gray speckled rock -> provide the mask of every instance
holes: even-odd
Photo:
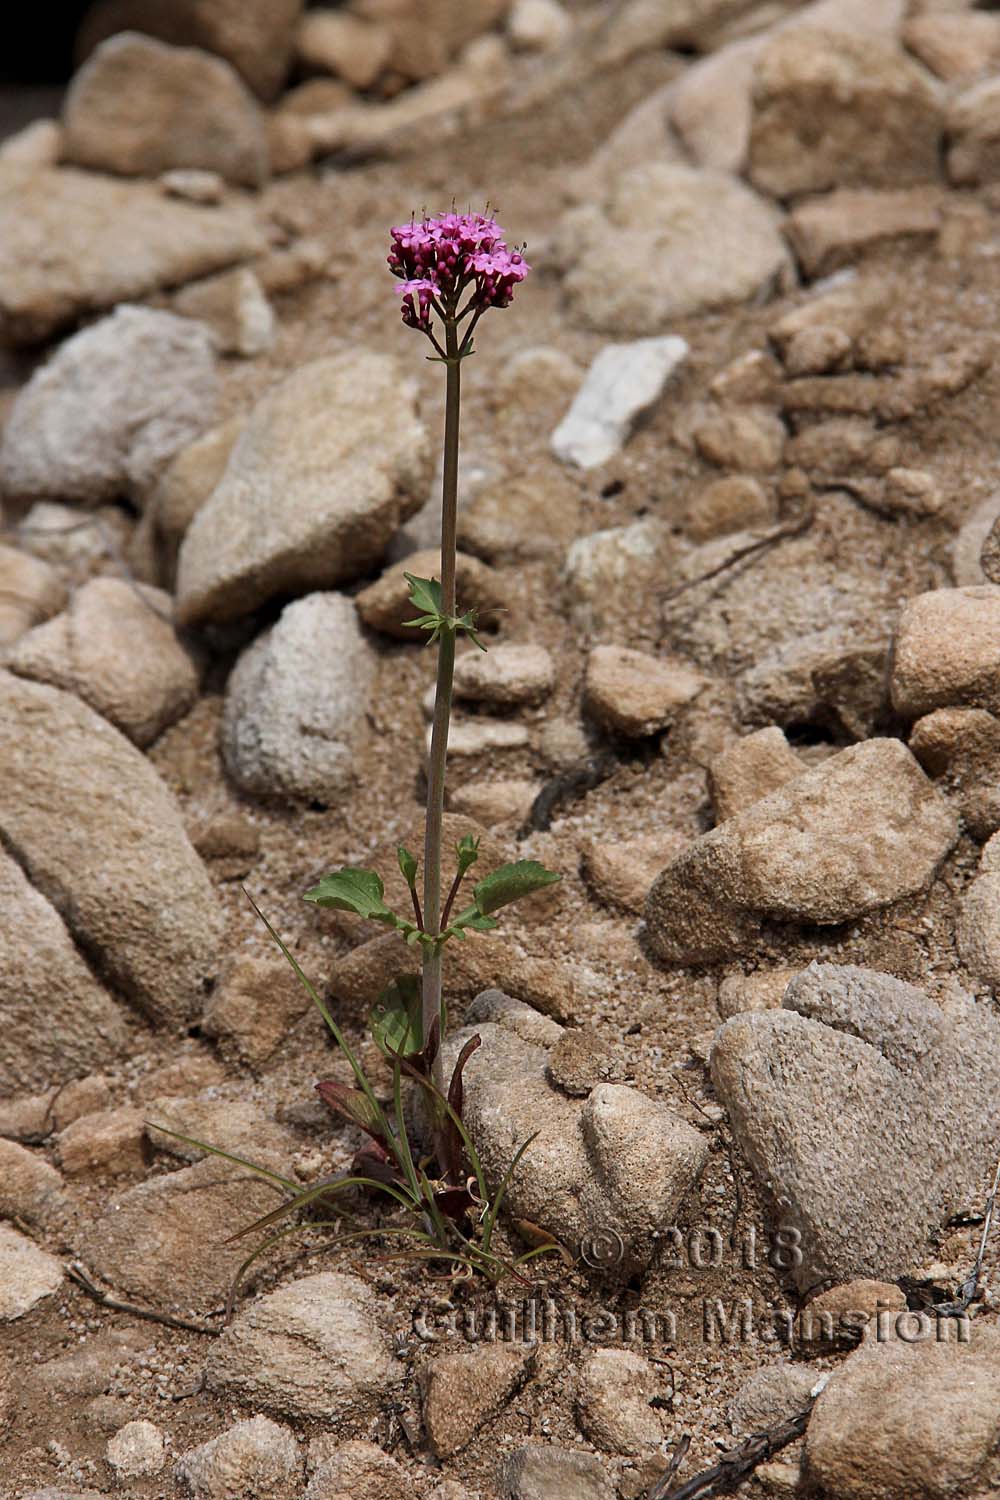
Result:
[[[232,1500],[237,1495],[248,1500],[290,1500],[301,1492],[302,1461],[297,1441],[289,1429],[261,1415],[237,1422],[212,1439],[185,1453],[176,1466],[177,1477],[197,1500]]]
[[[216,897],[203,865],[188,840],[176,805],[153,765],[112,726],[72,694],[0,672],[0,829],[5,843],[38,890],[57,908],[96,970],[152,1018],[185,1025],[199,1014],[207,984],[218,964],[221,920]]]
[[[356,757],[365,736],[365,714],[378,660],[360,628],[353,601],[338,593],[316,593],[287,606],[276,625],[243,653],[232,673],[227,687],[222,740],[226,768],[243,790],[262,796],[283,796],[329,802],[352,785]]]
[[[228,1326],[209,1352],[205,1371],[210,1389],[284,1415],[313,1420],[335,1420],[350,1415],[360,1419],[394,1382],[402,1378],[403,1368],[392,1359],[390,1340],[377,1323],[377,1299],[365,1283],[355,1276],[323,1272],[300,1279],[252,1303]]]
[[[666,962],[713,962],[751,946],[763,920],[835,924],[861,916],[927,887],[958,837],[958,820],[940,793],[932,786],[909,751],[897,740],[873,739],[847,749],[801,775],[693,842],[656,880],[645,905],[649,939],[655,953]]]
[[[151,308],[127,305],[66,341],[18,394],[5,426],[0,454],[0,491],[20,501],[58,499],[93,505],[146,488],[173,454],[193,440],[212,419],[218,389],[211,335],[202,324]]]
[[[415,407],[416,382],[393,357],[351,346],[346,351],[306,364],[278,384],[257,404],[233,449],[221,481],[194,518],[181,546],[178,575],[178,619],[183,625],[228,620],[244,615],[273,597],[333,587],[362,575],[379,559],[399,524],[419,509],[426,495],[428,439]]]
[[[860,1276],[891,1279],[913,1270],[927,1256],[932,1238],[949,1214],[980,1200],[980,1179],[996,1159],[1000,1137],[995,1101],[1000,1091],[1000,1027],[988,1007],[978,1006],[959,992],[944,1009],[918,990],[892,976],[858,968],[814,964],[790,982],[779,1010],[733,1016],[718,1032],[711,1061],[714,1086],[774,1213],[774,1223],[800,1231],[802,1261],[791,1269],[799,1286],[807,1287],[828,1276],[843,1282]]]

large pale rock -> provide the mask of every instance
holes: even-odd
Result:
[[[353,601],[342,595],[317,593],[287,605],[276,625],[246,649],[234,668],[227,687],[221,744],[227,768],[241,789],[263,796],[280,796],[329,801],[351,786],[365,733],[366,711],[374,679],[377,658],[362,634]]]
[[[750,176],[757,188],[782,198],[844,186],[898,187],[938,178],[942,118],[937,92],[929,77],[897,47],[869,36],[796,27],[780,31],[758,58],[753,85],[754,111],[750,142]]]
[[[648,737],[664,728],[705,689],[705,679],[679,658],[661,657],[623,647],[605,645],[594,648],[588,656],[584,684],[584,709],[608,731],[632,738]]]
[[[208,1386],[219,1393],[283,1415],[323,1421],[362,1417],[402,1375],[402,1370],[392,1358],[391,1342],[377,1322],[378,1302],[369,1287],[357,1277],[336,1273],[319,1273],[299,1279],[249,1305],[223,1333],[210,1350],[206,1366]]]
[[[677,317],[735,303],[763,294],[788,270],[789,262],[775,209],[737,179],[723,172],[650,162],[621,174],[603,202],[572,208],[561,220],[555,235],[555,256],[564,271],[564,284],[572,312],[586,324],[602,331],[640,335],[665,328]]]
[[[112,1197],[105,1212],[88,1224],[80,1240],[80,1254],[87,1265],[123,1293],[162,1308],[209,1308],[225,1297],[248,1250],[247,1243],[223,1244],[227,1237],[284,1202],[281,1190],[240,1168],[211,1157],[193,1165],[142,1181]],[[289,1165],[260,1150],[247,1153],[259,1164],[289,1175]]]
[[[185,624],[232,619],[251,611],[274,596],[332,587],[360,576],[380,558],[398,525],[420,507],[427,477],[428,436],[415,411],[415,383],[390,356],[353,348],[304,365],[274,388],[256,406],[235,445],[220,483],[195,517],[181,547],[178,577],[178,619]]]
[[[122,305],[113,314],[67,340],[18,394],[6,423],[0,453],[0,491],[20,501],[57,498],[93,506],[146,488],[175,453],[196,438],[211,418],[218,392],[211,338],[202,325],[160,310]]]
[[[689,347],[684,340],[674,336],[636,340],[627,344],[608,344],[597,354],[566,415],[551,436],[552,449],[559,458],[585,469],[597,466],[612,458],[624,445],[637,418],[658,401],[670,376],[686,361]]]
[[[230,1500],[238,1494],[245,1500],[289,1500],[301,1493],[302,1461],[297,1440],[289,1429],[261,1415],[234,1424],[215,1437],[184,1454],[176,1466],[177,1477],[197,1500]]]
[[[665,1106],[628,1087],[599,1082],[584,1098],[570,1098],[551,1083],[548,1072],[549,1052],[564,1036],[559,1025],[495,989],[478,995],[466,1015],[466,1025],[447,1040],[446,1055],[452,1061],[467,1038],[479,1034],[482,1044],[465,1066],[465,1119],[476,1143],[488,1181],[499,1183],[522,1143],[538,1132],[510,1180],[506,1199],[512,1214],[543,1226],[574,1251],[598,1245],[597,1256],[610,1246],[607,1257],[596,1262],[613,1275],[626,1277],[651,1261],[657,1227],[671,1222],[704,1166],[708,1147],[700,1134]]]
[[[531,1442],[517,1449],[503,1460],[499,1478],[499,1493],[507,1500],[613,1500],[615,1489],[603,1462],[594,1454],[543,1442]]]
[[[37,1304],[57,1291],[62,1283],[64,1275],[62,1263],[54,1256],[44,1250],[31,1239],[5,1224],[0,1224],[0,1323],[14,1321],[32,1310]]]
[[[859,260],[866,251],[892,244],[924,244],[937,236],[942,222],[941,193],[934,187],[874,190],[844,188],[798,203],[788,218],[788,239],[806,277],[818,278]]]
[[[258,188],[268,176],[268,149],[263,117],[253,96],[229,64],[198,49],[172,47],[136,32],[125,31],[103,42],[73,78],[63,103],[64,159],[84,167],[129,176],[154,176],[175,168],[201,168],[213,171],[232,183]]]
[[[635,1456],[656,1452],[663,1440],[664,1430],[658,1412],[651,1403],[665,1394],[662,1375],[640,1353],[627,1349],[600,1349],[590,1352],[581,1370],[577,1397],[580,1426],[595,1445],[607,1452]]]
[[[359,0],[351,8],[362,17],[384,24],[390,32],[392,44],[389,60],[392,67],[411,79],[424,79],[443,72],[449,61],[465,46],[500,21],[509,7],[511,0],[421,0],[418,6],[409,0]]]
[[[433,1451],[440,1459],[449,1457],[468,1444],[488,1421],[498,1414],[529,1373],[529,1350],[501,1344],[446,1352],[433,1359],[419,1372],[425,1428]]]
[[[312,10],[302,17],[296,32],[296,46],[299,59],[308,69],[331,74],[343,79],[356,89],[370,89],[388,60],[393,44],[391,32],[384,26],[367,22],[347,11],[324,9]]]
[[[165,728],[185,714],[198,697],[199,673],[195,661],[179,641],[171,623],[172,599],[164,591],[132,585],[117,578],[96,578],[75,593],[68,611],[22,636],[7,663],[16,674],[75,693],[142,748],[152,743]]]
[[[709,767],[709,787],[717,825],[743,811],[765,796],[778,790],[805,770],[805,765],[790,745],[781,729],[773,725],[738,739],[712,760]]]
[[[105,39],[124,30],[147,33],[173,45],[199,48],[225,58],[257,93],[268,99],[279,93],[292,59],[294,29],[304,0],[171,0],[168,6],[160,0],[97,0],[86,16],[78,40],[78,55],[85,56]]]
[[[957,818],[900,741],[876,738],[844,750],[700,837],[663,872],[650,891],[646,909],[649,939],[656,954],[667,962],[705,963],[723,959],[750,946],[765,920],[823,925],[840,923],[879,909],[927,887],[958,836]]]
[[[180,1025],[194,1019],[219,958],[220,913],[203,865],[188,841],[175,803],[151,763],[114,728],[73,695],[0,672],[0,835],[36,886],[60,912],[94,967],[150,1017]]]
[[[898,1320],[902,1335],[880,1343],[870,1339],[831,1375],[812,1410],[806,1436],[806,1469],[809,1483],[834,1500],[959,1500],[996,1494],[1000,1481],[1000,1331],[993,1322],[978,1319],[967,1328],[968,1342],[958,1342],[958,1325],[938,1324],[925,1313],[905,1313]]]
[[[156,185],[125,182],[69,168],[32,170],[0,163],[0,342],[29,343],[41,340],[75,319],[251,258],[266,249],[266,240],[250,212],[244,206],[205,208],[167,198]],[[97,384],[92,370],[87,372],[91,396]]]
[[[905,718],[915,718],[936,709],[952,706],[977,707],[995,713],[1000,711],[1000,588],[988,584],[954,589],[938,589],[909,600],[901,612],[894,644],[891,683],[893,707]]]
[[[957,991],[944,1007],[893,976],[856,968],[814,963],[786,987],[781,1009],[733,1016],[717,1033],[711,1061],[714,1086],[771,1209],[774,1227],[786,1228],[786,1267],[802,1289],[827,1278],[845,1282],[858,1276],[892,1280],[922,1264],[941,1225],[952,1214],[982,1201],[984,1174],[989,1174],[1000,1144],[1000,1128],[992,1102],[1000,1082],[1000,1028],[991,1012]]]

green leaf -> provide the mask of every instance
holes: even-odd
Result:
[[[472,834],[465,834],[456,845],[456,852],[458,864],[457,878],[461,879],[478,859],[479,855],[479,837],[473,838]]]
[[[463,938],[466,930],[485,932],[495,929],[499,924],[496,919],[481,912],[477,906],[473,905],[463,911],[451,921],[444,936],[456,935]]]
[[[415,886],[418,868],[418,861],[404,846],[400,845],[397,850],[398,861],[400,870],[408,886],[412,890]]]
[[[409,1056],[420,1052],[423,1048],[421,986],[418,976],[405,974],[399,976],[383,990],[371,1014],[370,1024],[373,1037],[383,1054]]]
[[[409,599],[415,608],[422,613],[437,616],[441,615],[442,589],[440,581],[433,579],[425,579],[404,572],[404,577],[410,586]]]
[[[384,901],[384,884],[375,871],[345,866],[338,871],[323,877],[317,886],[305,893],[304,899],[321,906],[353,912],[361,916],[394,924],[394,915]]]
[[[486,653],[488,649],[477,634],[477,611],[473,609],[456,618],[455,623],[456,629],[467,634],[471,641],[482,651]]]
[[[540,863],[534,860],[520,860],[503,866],[477,883],[473,889],[477,911],[486,915],[560,880],[561,876],[544,868]]]

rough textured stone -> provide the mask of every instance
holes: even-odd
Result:
[[[265,99],[277,94],[286,76],[292,55],[294,29],[304,0],[174,0],[166,7],[158,0],[97,0],[88,13],[78,40],[78,55],[85,56],[106,38],[126,29],[147,33],[173,45],[199,48],[227,59],[253,89]]]
[[[0,827],[4,840],[40,892],[56,907],[97,969],[150,1016],[180,1025],[197,1017],[205,983],[216,971],[220,930],[218,904],[202,864],[187,839],[176,805],[153,766],[115,729],[74,696],[0,672],[0,760],[6,769],[0,785]]]
[[[964,824],[975,839],[985,840],[1000,827],[1000,719],[982,709],[947,708],[936,710],[917,721],[910,736],[909,748],[930,776],[944,779],[943,786],[960,810]]]
[[[200,672],[192,656],[179,642],[171,623],[172,603],[169,594],[111,578],[93,579],[76,592],[67,611],[23,636],[8,659],[9,668],[18,675],[73,692],[141,747],[150,745],[162,731],[188,711],[197,699]]]
[[[595,357],[566,415],[552,434],[551,445],[557,457],[583,468],[595,467],[609,460],[623,447],[636,420],[659,400],[670,377],[685,361],[689,351],[685,340],[675,337],[638,339],[635,343],[606,345]]]
[[[246,954],[240,956],[210,998],[202,1017],[202,1031],[218,1042],[224,1052],[252,1065],[265,1061],[279,1046],[290,1028],[309,1006],[309,998],[283,956]]]
[[[386,25],[392,37],[391,66],[409,79],[421,80],[443,72],[449,60],[469,43],[497,24],[510,4],[510,0],[423,0],[417,8],[405,0],[358,0],[353,9],[361,16]]]
[[[602,331],[640,335],[665,328],[679,316],[743,301],[766,291],[785,270],[789,262],[774,209],[736,179],[725,173],[652,163],[624,172],[605,201],[569,210],[556,230],[556,256],[565,271],[564,283],[572,312],[588,325]]]
[[[908,17],[903,29],[903,39],[906,47],[940,78],[947,82],[970,82],[985,72],[993,72],[1000,63],[1000,18],[994,14],[971,10],[950,12],[930,9]]]
[[[220,483],[194,518],[181,547],[178,577],[178,618],[184,625],[237,618],[277,595],[332,587],[361,575],[380,557],[399,523],[417,510],[426,476],[427,434],[414,409],[415,383],[390,356],[355,348],[303,365],[258,402],[234,448]]]
[[[189,284],[178,293],[174,301],[175,310],[183,316],[203,321],[210,329],[216,346],[221,352],[249,358],[269,352],[274,345],[276,334],[276,316],[255,272],[247,267],[241,267]]]
[[[802,1289],[828,1277],[845,1282],[857,1276],[892,1279],[921,1265],[941,1224],[962,1205],[982,1201],[984,1164],[996,1160],[1000,1131],[991,1103],[998,1085],[998,1025],[991,1014],[958,991],[945,1009],[897,978],[863,969],[813,964],[788,985],[780,1010],[734,1016],[718,1032],[710,1063],[716,1092],[772,1210],[774,1225],[800,1232],[801,1260],[789,1270]]]
[[[381,633],[416,645],[427,639],[421,632],[405,623],[415,617],[405,573],[419,577],[440,578],[440,550],[421,550],[392,565],[374,582],[356,596],[357,609],[364,624]],[[456,561],[456,591],[458,606],[461,612],[475,607],[480,624],[489,623],[495,607],[503,597],[503,585],[495,572],[477,559],[459,552]]]
[[[455,696],[459,699],[502,708],[525,704],[536,705],[548,697],[557,684],[555,664],[548,650],[540,646],[501,643],[484,654],[475,648],[462,653],[456,658],[454,684]]]
[[[717,1008],[723,1019],[750,1011],[758,1012],[780,1008],[785,990],[799,970],[782,967],[772,970],[760,970],[749,974],[739,973],[728,975],[720,982],[717,998]]]
[[[952,706],[978,707],[993,712],[1000,711],[1000,588],[988,585],[953,589],[937,589],[907,601],[899,618],[894,645],[891,684],[893,706],[903,717],[914,718],[940,708]]]
[[[390,1341],[377,1324],[377,1301],[366,1284],[354,1276],[336,1273],[318,1273],[298,1280],[256,1301],[239,1314],[210,1350],[205,1371],[210,1388],[280,1414],[314,1420],[335,1420],[350,1416],[358,1418],[402,1375],[392,1359]]]
[[[614,1233],[614,1251],[605,1269],[624,1277],[650,1261],[655,1227],[670,1221],[703,1167],[707,1148],[701,1136],[671,1111],[629,1087],[601,1083],[583,1100],[569,1098],[553,1086],[547,1075],[548,1049],[560,1039],[561,1028],[499,991],[489,990],[478,996],[466,1015],[466,1025],[447,1040],[446,1054],[452,1061],[467,1038],[478,1033],[483,1043],[465,1067],[465,1116],[490,1182],[499,1182],[524,1139],[539,1132],[511,1179],[506,1198],[512,1213],[547,1229],[575,1250],[587,1235]]]
[[[375,655],[360,631],[353,601],[338,593],[316,593],[287,605],[276,625],[247,648],[233,670],[227,686],[222,735],[223,756],[229,773],[243,790],[261,796],[280,796],[329,802],[351,786],[366,727],[365,713],[375,673]]]
[[[0,649],[9,646],[27,631],[55,615],[65,606],[67,595],[66,588],[57,571],[44,561],[13,547],[0,545]]]
[[[611,731],[630,737],[646,737],[663,729],[674,719],[678,711],[693,700],[705,687],[705,679],[684,662],[616,646],[597,646],[591,652],[587,661],[584,689],[585,710]]]
[[[967,187],[996,182],[1000,177],[1000,81],[996,77],[983,80],[964,91],[950,102],[946,119],[946,130],[949,142],[947,154],[947,170],[950,181],[957,186]]]
[[[39,1154],[9,1140],[0,1140],[0,1218],[12,1218],[45,1228],[64,1214],[68,1206],[60,1173]]]
[[[767,407],[742,406],[735,408],[710,409],[695,424],[692,435],[697,450],[707,461],[720,467],[740,471],[774,470],[780,462],[786,438],[785,428],[779,417]]]
[[[226,61],[196,49],[173,47],[136,32],[124,31],[102,43],[73,78],[63,103],[64,159],[81,166],[128,176],[154,176],[174,168],[201,168],[214,171],[232,183],[253,188],[261,186],[268,174],[267,143],[261,111],[245,85]]]
[[[528,1349],[498,1344],[443,1353],[429,1362],[420,1375],[424,1422],[432,1450],[440,1458],[450,1457],[473,1440],[486,1423],[496,1416],[527,1376],[530,1356]]]
[[[18,863],[0,850],[0,1004],[5,1020],[0,1032],[0,1096],[18,1087],[39,1087],[54,1077],[69,1078],[110,1061],[124,1050],[127,1037],[125,1022],[116,1004],[95,979],[75,947],[62,919],[48,900],[32,887]],[[59,1025],[52,1025],[52,1014],[60,1016]]]
[[[340,1441],[334,1433],[322,1433],[309,1443],[308,1464],[312,1474],[303,1500],[340,1500],[344,1495],[356,1500],[382,1500],[405,1491],[409,1483],[406,1471],[396,1459],[372,1442],[362,1440]]]
[[[844,186],[901,187],[938,178],[941,111],[933,82],[896,47],[871,37],[797,27],[779,32],[765,47],[755,69],[753,85],[753,118],[750,141],[750,177],[758,188],[782,198]]]
[[[877,739],[844,750],[696,840],[659,878],[650,892],[645,913],[653,951],[664,961],[703,963],[726,958],[750,945],[764,920],[831,925],[850,920],[926,888],[958,837],[957,819],[904,746],[895,740]]]
[[[836,190],[797,205],[788,218],[786,229],[789,242],[803,273],[811,279],[825,276],[860,259],[866,250],[892,245],[919,244],[935,238],[942,225],[941,196],[935,188],[917,188],[877,191],[850,189]]]
[[[230,1500],[237,1495],[247,1500],[292,1500],[301,1490],[302,1461],[297,1440],[289,1429],[262,1416],[235,1423],[216,1437],[183,1454],[176,1467],[177,1477],[197,1500]]]
[[[736,741],[711,762],[709,770],[709,787],[717,824],[744,811],[762,798],[778,790],[806,769],[805,765],[789,744],[780,728],[772,726],[743,737]]]
[[[988,867],[984,852],[981,871],[964,892],[956,926],[956,940],[959,954],[963,963],[973,976],[988,985],[995,991],[1000,991],[1000,871]]]
[[[75,319],[251,258],[266,249],[265,239],[249,210],[241,206],[208,209],[166,198],[156,185],[124,182],[73,169],[30,169],[0,163],[0,341],[29,344],[43,339]],[[94,382],[94,370],[86,371],[88,387]],[[202,411],[202,426],[210,416]]]
[[[883,1314],[904,1312],[908,1306],[906,1296],[897,1284],[861,1278],[819,1292],[805,1303],[796,1319],[795,1336],[798,1343],[810,1353],[832,1348],[854,1347],[865,1337],[873,1335],[877,1338],[887,1331]]]
[[[64,142],[63,129],[57,120],[46,118],[37,118],[4,139],[0,146],[0,161],[25,167],[38,168],[55,166],[61,158]]]
[[[15,1321],[29,1312],[40,1302],[57,1291],[63,1280],[63,1266],[57,1258],[42,1249],[32,1240],[5,1224],[0,1224],[0,1323]]]
[[[365,21],[349,12],[322,9],[310,11],[302,17],[296,32],[296,47],[299,58],[308,68],[335,75],[361,91],[372,86],[387,62],[393,45],[391,33],[383,26]]]
[[[732,1430],[739,1436],[766,1430],[789,1420],[796,1414],[809,1406],[811,1392],[819,1377],[818,1372],[803,1364],[780,1361],[756,1370],[740,1387],[730,1406],[729,1413]]]
[[[971,1323],[969,1343],[958,1343],[953,1335],[938,1343],[925,1313],[926,1330],[921,1341],[868,1342],[832,1373],[811,1414],[806,1437],[807,1480],[838,1500],[910,1500],[918,1495],[933,1500],[957,1500],[994,1493],[1000,1481],[1000,1462],[997,1457],[1000,1434],[1000,1340],[996,1326],[982,1319]],[[910,1334],[920,1327],[920,1315],[910,1314]]]
[[[201,432],[213,413],[217,388],[211,340],[203,326],[151,308],[125,306],[66,341],[18,394],[4,428],[0,460],[0,491],[21,501],[57,497],[93,506],[147,487],[169,459]]]
[[[662,1375],[641,1355],[631,1350],[601,1349],[589,1354],[580,1372],[577,1396],[578,1415],[582,1429],[595,1445],[607,1452],[635,1456],[656,1451],[663,1440],[664,1430],[658,1411],[649,1403],[666,1394]]]
[[[140,1172],[146,1167],[148,1154],[145,1144],[143,1115],[139,1109],[125,1107],[84,1114],[67,1126],[57,1137],[56,1146],[59,1162],[68,1177],[128,1175]]]
[[[565,573],[569,602],[574,622],[581,631],[596,633],[608,629],[616,622],[633,619],[635,597],[642,597],[662,575],[663,569],[670,557],[673,545],[669,530],[659,517],[649,516],[624,526],[596,531],[575,539],[566,552]]]
[[[775,498],[759,480],[749,475],[730,475],[707,483],[696,495],[685,514],[685,529],[692,540],[699,542],[757,526],[768,526],[778,519]]]
[[[264,1113],[259,1105],[249,1100],[221,1096],[216,1086],[212,1084],[201,1093],[183,1095],[169,1094],[158,1096],[144,1091],[143,1116],[146,1137],[155,1149],[189,1162],[201,1160],[208,1154],[193,1142],[202,1141],[246,1158],[255,1159],[262,1153],[270,1159],[289,1159],[296,1148],[296,1139],[288,1130]],[[186,1134],[188,1141],[176,1138]]]
[[[80,1240],[80,1253],[86,1265],[123,1293],[164,1309],[207,1309],[226,1296],[247,1250],[245,1244],[223,1245],[230,1233],[280,1205],[282,1193],[242,1168],[212,1158],[136,1184],[113,1197],[100,1217],[88,1224]],[[254,1161],[289,1176],[289,1164],[255,1151]]]
[[[145,510],[136,533],[131,551],[133,566],[152,582],[172,590],[175,585],[179,547],[191,522],[221,479],[234,445],[244,425],[243,417],[236,417],[207,431],[179,451],[165,467],[145,499]]]
[[[617,843],[594,840],[584,851],[583,870],[589,884],[598,898],[609,904],[641,915],[650,888],[660,872],[677,857],[689,841],[683,834],[670,829]]]
[[[522,1446],[504,1460],[500,1475],[500,1492],[505,1500],[613,1500],[615,1490],[602,1462],[595,1455],[537,1442]]]
[[[165,1464],[164,1437],[161,1429],[148,1420],[137,1420],[128,1423],[117,1431],[108,1442],[106,1449],[107,1462],[121,1480],[150,1476],[159,1473]]]

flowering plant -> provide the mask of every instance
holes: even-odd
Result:
[[[532,859],[505,864],[473,884],[470,902],[457,908],[460,889],[479,856],[478,840],[467,834],[456,844],[454,872],[446,895],[442,887],[442,841],[445,776],[457,637],[465,633],[481,650],[474,607],[460,613],[456,601],[456,544],[461,365],[473,351],[473,336],[484,313],[507,306],[530,270],[520,249],[510,250],[492,216],[451,212],[393,227],[388,265],[399,280],[403,323],[427,336],[446,372],[440,579],[406,575],[416,616],[408,623],[437,645],[437,679],[429,761],[421,902],[417,887],[419,859],[400,845],[397,862],[411,894],[412,913],[399,914],[386,903],[384,882],[375,870],[346,866],[322,878],[304,897],[319,906],[348,911],[395,930],[422,953],[421,982],[401,974],[380,997],[371,1019],[372,1036],[393,1068],[393,1108],[385,1109],[335,1020],[267,918],[254,907],[307,990],[352,1069],[356,1086],[329,1079],[316,1084],[321,1099],[367,1137],[348,1174],[323,1180],[303,1190],[272,1172],[200,1142],[192,1143],[242,1164],[286,1191],[286,1201],[232,1238],[269,1228],[297,1210],[330,1204],[349,1188],[366,1187],[406,1210],[408,1222],[345,1235],[396,1235],[408,1243],[407,1255],[447,1261],[456,1274],[483,1272],[495,1280],[553,1245],[544,1243],[509,1262],[491,1247],[497,1217],[510,1177],[529,1141],[523,1144],[492,1194],[463,1118],[463,1070],[480,1043],[478,1035],[467,1040],[445,1081],[440,1048],[448,1026],[442,979],[443,951],[449,941],[497,927],[496,912],[561,878]],[[402,1102],[402,1079],[412,1080],[421,1092],[433,1142],[429,1156],[419,1160],[408,1137]],[[308,1223],[278,1230],[252,1252],[238,1272],[233,1292],[249,1265],[275,1241],[309,1227]]]

